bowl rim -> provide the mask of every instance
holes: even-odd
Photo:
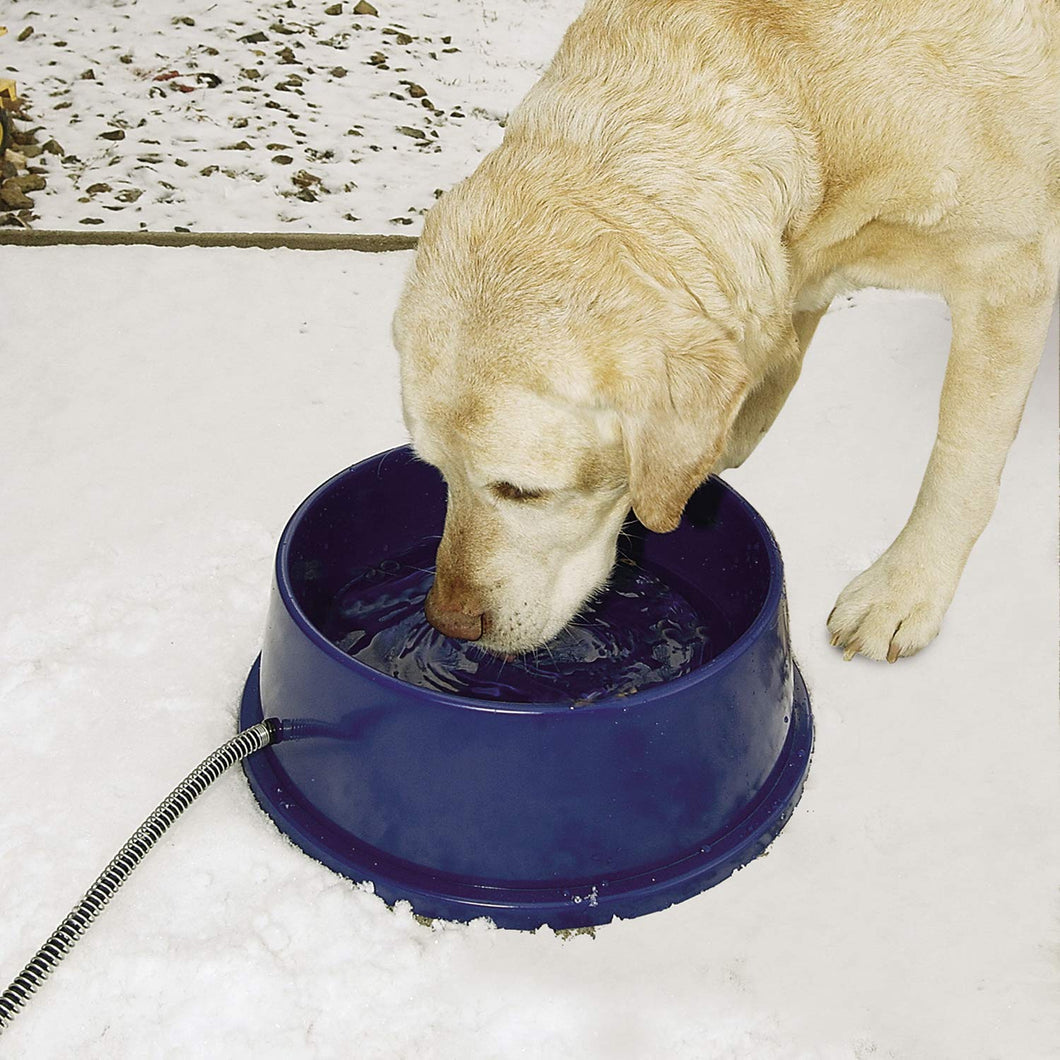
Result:
[[[375,462],[382,466],[388,456],[402,453],[424,463],[408,444],[371,455],[338,471],[314,489],[301,503],[287,521],[277,545],[274,570],[275,584],[286,611],[304,636],[327,656],[349,671],[384,687],[417,697],[442,707],[493,713],[539,715],[576,710],[578,714],[623,711],[674,695],[689,687],[708,680],[733,665],[755,642],[778,608],[784,587],[783,564],[778,545],[765,520],[743,496],[724,480],[714,475],[708,477],[733,498],[755,527],[764,543],[769,562],[769,584],[765,598],[754,619],[733,643],[705,664],[680,677],[651,686],[625,696],[607,696],[578,706],[564,702],[541,702],[519,703],[497,699],[477,699],[411,684],[377,670],[347,654],[325,637],[307,615],[297,600],[289,575],[289,560],[292,541],[302,522],[321,497],[347,476]]]

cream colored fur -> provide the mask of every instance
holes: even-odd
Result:
[[[868,284],[941,294],[952,310],[953,336],[936,441],[913,513],[891,548],[841,593],[828,625],[844,653],[892,660],[919,650],[936,635],[970,550],[994,509],[1000,476],[1042,348],[1060,266],[1060,4],[1043,0],[590,0],[543,77],[511,116],[503,144],[431,210],[395,321],[407,424],[418,452],[446,475],[451,500],[429,612],[442,628],[456,616],[482,616],[482,644],[500,652],[534,648],[556,633],[606,579],[628,506],[653,531],[672,530],[690,493],[708,474],[742,463],[774,420],[794,382],[819,317],[835,294]]]

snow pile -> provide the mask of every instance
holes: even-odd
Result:
[[[0,39],[0,67],[17,80],[35,127],[60,146],[62,155],[40,154],[48,186],[36,194],[33,227],[224,231],[415,232],[436,194],[468,174],[501,139],[506,114],[536,80],[579,6],[562,0],[457,3],[452,0],[299,0],[197,0],[177,6],[116,0],[61,5],[12,0],[0,19],[10,31]]]

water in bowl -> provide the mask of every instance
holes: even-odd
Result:
[[[336,596],[321,629],[325,636],[349,655],[381,672],[415,685],[471,698],[520,703],[566,702],[575,707],[609,696],[626,696],[644,688],[682,676],[701,666],[732,642],[731,630],[721,613],[701,599],[694,608],[685,596],[650,571],[623,560],[617,563],[607,588],[595,597],[567,628],[541,649],[507,658],[488,653],[473,643],[449,639],[432,628],[424,619],[423,604],[434,575],[427,567],[434,557],[429,551],[387,561],[355,575]]]

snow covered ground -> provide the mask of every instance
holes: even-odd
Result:
[[[8,35],[0,38],[0,75],[16,78],[40,142],[58,145],[31,159],[46,175],[47,188],[33,195],[36,228],[129,230],[387,232],[416,233],[436,193],[467,175],[502,138],[504,117],[539,75],[581,3],[570,0],[372,0],[373,15],[353,0],[183,0],[179,5],[117,0],[71,3],[10,0],[0,10]]]
[[[820,326],[804,376],[776,427],[747,466],[726,476],[766,515],[785,553],[795,649],[812,693],[818,743],[804,799],[769,853],[714,890],[667,911],[571,938],[419,921],[311,861],[274,830],[237,771],[222,780],[177,825],[0,1042],[0,1056],[47,1058],[461,1058],[747,1060],[1046,1060],[1060,1056],[1060,931],[1055,898],[1060,859],[1057,693],[1057,325],[1006,472],[999,511],[974,552],[939,643],[894,667],[842,659],[828,644],[823,620],[840,588],[890,541],[910,508],[929,450],[949,333],[946,309],[928,297],[872,292],[838,303]],[[243,679],[260,646],[275,540],[297,502],[337,469],[405,439],[388,321],[409,255],[73,248],[0,251],[0,513],[0,989],[8,983],[141,819],[194,764],[233,732]],[[10,0],[1,13],[0,73],[17,78],[41,140],[59,145],[30,159],[47,173],[47,190],[35,194],[35,227],[411,233],[432,201],[500,141],[504,117],[545,65],[579,0],[372,0],[377,13],[356,13],[357,0],[188,0],[178,6],[110,0],[73,4]]]
[[[487,924],[426,926],[310,860],[277,833],[236,771],[204,795],[152,854],[0,1042],[0,1056],[43,1058],[473,1058],[747,1060],[1042,1060],[1059,1055],[1060,1006],[1056,888],[1060,865],[1057,687],[1057,325],[1006,472],[999,511],[975,550],[939,641],[918,657],[890,666],[842,659],[827,643],[824,620],[836,594],[896,533],[915,495],[930,443],[949,333],[946,309],[924,296],[872,292],[837,304],[823,322],[791,402],[748,465],[728,476],[770,521],[786,558],[794,647],[810,687],[819,735],[804,800],[768,853],[713,890],[664,912],[600,928],[594,937],[500,931]],[[233,731],[241,685],[260,644],[275,540],[297,502],[338,468],[404,440],[388,321],[409,255],[68,247],[0,250],[4,295],[0,353],[0,726],[0,987],[8,983],[140,820],[188,770]]]

